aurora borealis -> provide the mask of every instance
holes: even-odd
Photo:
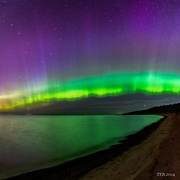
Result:
[[[134,96],[137,101],[139,97],[138,93],[145,93],[148,97],[156,95],[164,97],[161,101],[167,103],[169,102],[169,95],[178,95],[180,92],[180,74],[179,70],[180,44],[180,2],[177,0],[105,0],[100,1],[94,0],[0,0],[0,110],[6,111],[37,104],[46,104],[54,102],[60,102],[65,100],[72,101],[93,97],[126,96],[130,94]],[[167,93],[168,100],[164,101],[166,98]],[[157,103],[153,99],[154,105]]]

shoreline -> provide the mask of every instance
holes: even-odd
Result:
[[[129,135],[123,140],[119,141],[119,144],[112,145],[110,148],[100,151],[94,153],[89,155],[72,160],[56,166],[43,169],[37,170],[23,174],[12,177],[7,178],[7,180],[26,179],[34,179],[32,178],[41,179],[59,179],[63,180],[72,179],[78,179],[82,177],[90,171],[110,161],[114,158],[121,156],[131,148],[142,143],[145,139],[147,139],[150,134],[153,133],[168,116],[164,115],[161,116],[165,116],[164,117],[160,119],[160,120],[145,127],[141,130],[134,134]]]
[[[123,155],[112,159],[111,162],[108,162],[101,166],[92,170],[82,177],[81,180],[96,180],[109,179],[120,180],[118,179],[125,180],[147,180],[151,179],[155,180],[164,179],[167,174],[168,178],[174,178],[172,173],[175,173],[177,177],[179,171],[172,168],[172,164],[174,163],[170,161],[176,158],[169,158],[169,156],[173,156],[177,157],[178,150],[173,152],[174,148],[177,144],[178,140],[177,136],[171,135],[173,131],[173,127],[175,127],[180,124],[179,118],[177,115],[171,114],[171,116],[166,117],[160,124],[160,126],[151,133],[148,137],[143,140],[141,144],[134,146],[127,151],[122,154]],[[172,143],[172,138],[176,139],[176,143]],[[179,168],[180,161],[175,165]],[[167,141],[171,145],[167,148]],[[180,125],[177,133],[180,133]],[[162,175],[158,175],[158,173],[165,173]],[[179,148],[180,150],[180,143]]]

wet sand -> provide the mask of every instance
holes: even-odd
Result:
[[[161,123],[160,127],[153,132],[149,137],[140,144],[131,148],[121,156],[115,158],[111,161],[91,171],[84,176],[81,180],[89,180],[87,179],[96,180],[110,179],[113,180],[150,180],[169,179],[180,180],[180,139],[179,141],[180,133],[180,116],[176,115],[168,116],[165,121]]]
[[[78,179],[90,179],[99,180],[110,179],[125,180],[136,179],[140,180],[141,179],[145,180],[151,177],[156,177],[156,173],[161,172],[162,170],[158,168],[160,162],[159,160],[160,154],[167,159],[167,155],[162,155],[161,151],[165,149],[167,139],[170,138],[169,143],[172,143],[170,133],[171,133],[172,126],[178,122],[178,116],[172,115],[148,126],[143,129],[135,134],[129,136],[119,144],[115,145],[108,149],[80,158],[76,159],[60,165],[53,167],[45,169],[35,171],[10,178],[8,179],[44,179],[59,179],[63,180]],[[168,172],[171,173],[170,169]],[[178,139],[175,140],[178,141]]]

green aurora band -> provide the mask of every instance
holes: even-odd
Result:
[[[178,94],[180,91],[180,74],[152,73],[120,73],[116,74],[110,74],[99,76],[79,79],[68,81],[60,81],[62,82],[52,81],[50,82],[43,87],[39,91],[27,94],[22,92],[20,97],[5,101],[3,97],[3,104],[1,100],[1,104],[0,109],[5,110],[13,109],[27,105],[31,105],[35,103],[41,103],[45,102],[48,103],[56,101],[71,100],[75,100],[83,98],[93,97],[97,97],[114,96],[125,94],[142,92],[148,94],[161,94],[165,93],[170,94]]]

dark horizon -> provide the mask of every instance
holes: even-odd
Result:
[[[7,114],[21,114],[54,115],[103,115],[122,114],[137,111],[139,111],[159,106],[174,104],[179,103],[180,99],[178,95],[173,95],[169,94],[163,95],[150,95],[141,93],[135,94],[137,95],[131,94],[118,96],[104,97],[98,98],[94,97],[81,99],[80,100],[62,101],[60,102],[56,101],[46,104],[43,102],[38,104],[28,106],[25,108],[17,108],[16,110],[12,111],[1,111],[0,113]],[[167,97],[166,101],[165,102],[164,97]],[[156,104],[156,106],[153,105]]]

